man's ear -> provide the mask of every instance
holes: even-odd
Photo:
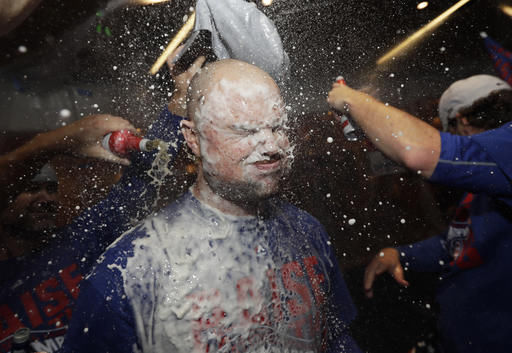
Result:
[[[463,126],[465,126],[469,125],[469,122],[466,117],[462,116],[459,112],[458,114],[457,112],[456,117],[460,122]]]
[[[199,158],[200,155],[199,135],[195,127],[195,122],[188,120],[182,120],[181,122],[182,132],[187,143],[193,154]]]

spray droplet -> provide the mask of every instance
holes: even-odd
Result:
[[[59,113],[59,114],[61,117],[62,118],[69,118],[71,115],[71,111],[68,109],[61,109]]]

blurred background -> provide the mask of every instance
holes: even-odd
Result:
[[[331,237],[359,313],[352,333],[366,352],[393,352],[426,351],[434,333],[436,310],[434,299],[436,276],[407,274],[412,286],[407,289],[399,288],[389,277],[383,276],[377,281],[374,300],[364,299],[362,277],[366,263],[382,247],[410,243],[438,233],[445,227],[459,194],[430,184],[387,160],[362,136],[359,142],[346,142],[337,119],[329,112],[325,99],[333,80],[341,74],[351,86],[364,89],[381,100],[403,109],[438,127],[437,102],[442,92],[455,80],[479,73],[496,74],[495,64],[485,46],[483,32],[505,48],[512,49],[512,1],[498,0],[433,1],[321,0],[266,0],[254,2],[276,25],[290,59],[290,73],[283,85],[283,92],[290,110],[297,146],[294,172],[285,188],[284,196],[316,217],[325,225]],[[125,117],[144,130],[167,102],[173,88],[165,65],[155,76],[148,73],[151,67],[186,20],[196,2],[181,0],[162,1],[140,0],[42,0],[22,24],[0,36],[0,154],[12,150],[39,132],[51,130],[93,113],[108,113]],[[60,156],[54,161],[59,179],[59,196],[64,206],[60,220],[61,225],[70,221],[81,209],[99,200],[122,172],[121,168],[108,163]],[[175,164],[174,177],[160,203],[165,204],[181,193],[194,177],[194,170],[184,151]]]

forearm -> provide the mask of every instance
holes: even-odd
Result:
[[[419,171],[428,178],[433,172],[439,159],[441,143],[439,133],[435,128],[405,112],[380,102],[366,94],[351,89],[344,102],[348,105],[350,115],[369,137],[373,144],[389,157],[415,171]]]
[[[15,28],[24,21],[37,6],[42,0],[0,0],[0,35],[3,35]]]
[[[401,246],[397,248],[400,255],[400,261],[403,267],[414,271],[423,272],[438,272],[442,270],[444,266],[448,265],[450,260],[450,256],[443,244],[444,234],[443,234],[428,238],[422,241],[408,245]]]

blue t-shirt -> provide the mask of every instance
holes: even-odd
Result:
[[[356,313],[324,228],[310,215],[281,200],[273,199],[265,203],[264,211],[257,216],[237,217],[223,214],[199,201],[189,191],[175,202],[124,235],[107,250],[102,261],[85,281],[62,352],[285,352],[360,352],[348,332],[348,326]]]
[[[466,137],[441,133],[441,158],[432,176],[431,181],[468,191],[461,201],[448,230],[444,233],[414,244],[400,247],[401,261],[406,268],[418,271],[440,272],[441,282],[438,292],[440,311],[439,323],[444,347],[447,352],[512,352],[512,325],[512,303],[509,298],[512,293],[512,282],[508,279],[512,271],[512,173],[510,152],[512,148],[512,125],[508,123],[500,128],[477,135]]]
[[[147,173],[155,153],[138,153],[131,158],[132,164],[126,169],[120,182],[113,186],[106,198],[77,217],[69,226],[55,232],[48,245],[38,253],[0,262],[1,269],[0,280],[0,352],[9,352],[13,334],[18,328],[27,327],[31,329],[32,348],[36,351],[56,352],[62,344],[75,302],[79,293],[79,285],[84,276],[90,271],[103,251],[121,234],[132,226],[133,222],[146,216],[156,195],[156,186],[150,183]],[[158,120],[152,125],[146,136],[175,142],[169,150],[171,156],[175,155],[182,137],[177,133],[181,118],[173,115],[166,108]]]

